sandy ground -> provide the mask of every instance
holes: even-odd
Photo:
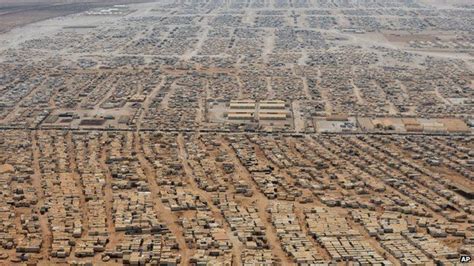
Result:
[[[421,0],[421,2],[435,6],[442,7],[446,7],[458,5],[471,5],[473,4],[472,0]]]
[[[40,21],[48,19],[86,11],[91,8],[99,7],[116,4],[127,4],[132,3],[147,2],[147,0],[104,0],[100,1],[96,0],[71,0],[67,1],[61,0],[21,0],[17,1],[7,0],[0,0],[0,33],[6,32],[14,28]],[[154,0],[148,0],[149,2]]]
[[[54,33],[65,25],[107,23],[114,18],[82,18],[71,16],[64,18],[52,18],[75,12],[90,4],[69,3],[42,7],[38,9],[31,9],[33,0],[21,1],[25,5],[7,8],[0,5],[0,24],[6,28],[30,24],[16,29],[0,36],[0,49],[3,41],[12,47],[24,40]],[[141,168],[147,176],[147,181],[153,196],[155,210],[168,226],[173,235],[177,237],[183,262],[188,262],[194,251],[187,247],[182,233],[182,229],[177,223],[179,216],[164,205],[158,197],[160,188],[156,181],[156,174],[150,162],[145,158],[142,140],[137,132],[129,132],[127,136],[134,143],[129,148],[135,152]],[[228,152],[236,168],[236,174],[250,186],[253,193],[253,198],[238,198],[239,204],[257,207],[259,217],[266,227],[265,232],[274,255],[282,261],[283,265],[290,264],[288,256],[282,249],[281,244],[274,228],[269,221],[269,215],[265,210],[271,201],[260,192],[247,170],[241,163],[225,138],[221,136],[218,141],[222,144],[221,148]],[[110,238],[107,248],[114,248],[124,235],[115,231],[112,215],[112,203],[113,197],[111,185],[112,179],[106,160],[108,148],[104,145],[101,149],[100,164],[104,170],[106,178],[105,197],[105,206]],[[190,166],[184,137],[181,133],[177,138],[179,158],[184,168],[187,182],[186,187],[205,201],[211,203],[211,194],[200,189],[193,178],[193,170]],[[397,38],[391,39],[379,33],[373,33],[358,35],[339,34],[348,38],[350,43],[355,43],[367,48],[376,45],[393,48],[399,47]],[[33,185],[39,193],[40,202],[36,205],[40,206],[44,203],[41,185],[41,172],[39,168],[40,153],[38,147],[36,133],[32,133],[33,145],[33,162],[34,174],[32,178]],[[72,174],[77,186],[81,186],[78,174],[74,171],[76,167],[74,146],[70,133],[66,139]],[[51,234],[46,216],[42,215],[39,220],[44,237],[44,247],[40,252],[47,257],[48,252],[47,248],[51,243]],[[258,145],[253,144],[257,158],[274,167],[291,185],[292,181],[289,175],[268,160]],[[138,126],[143,118],[151,101],[160,91],[165,82],[164,78],[150,93],[144,103],[143,111],[139,117]],[[294,101],[293,106],[296,132],[304,131],[304,122],[299,112],[302,102]],[[275,48],[275,36],[273,32],[267,31],[264,46],[264,57],[268,57]],[[307,205],[296,202],[296,215],[303,231],[307,233],[307,227],[303,224],[304,218],[303,207],[309,206],[322,205],[321,201]],[[451,180],[466,186],[472,186],[473,183],[453,174],[455,172],[432,168],[433,171],[440,170]],[[232,252],[236,266],[240,264],[241,244],[234,237],[230,236],[233,246]],[[429,51],[414,51],[414,53],[451,58],[461,58],[462,55],[451,53],[437,53]],[[378,242],[368,236],[362,227],[353,223],[352,225],[360,231],[377,251],[384,253]],[[216,220],[223,225],[227,233],[231,231],[216,206],[210,206]],[[188,50],[182,59],[187,59],[197,54],[205,39],[201,37],[193,50]],[[322,89],[321,94],[326,104],[325,109],[328,114],[335,109],[328,100],[330,91]],[[161,108],[168,107],[169,101],[176,89],[173,85],[161,103]],[[363,92],[353,83],[353,92],[359,103],[364,103]],[[275,97],[275,92],[271,85],[271,78],[267,77],[267,91],[270,99]],[[386,190],[408,201],[410,199],[391,187]],[[318,243],[314,242],[324,259],[330,258],[327,253]],[[95,111],[100,112],[100,103],[104,101],[113,93],[111,89],[98,104]],[[12,170],[10,165],[0,165],[0,173]],[[310,96],[307,85],[304,81],[304,95]],[[87,220],[87,210],[83,209],[83,221]],[[446,219],[433,212],[434,217],[443,221]],[[16,4],[13,0],[1,1],[0,3]],[[441,5],[448,1],[428,1]],[[321,80],[321,71],[318,71],[318,88]],[[240,87],[239,95],[243,95],[241,81],[239,80]],[[363,150],[346,144],[363,154]],[[2,19],[8,20],[10,24],[2,24]],[[50,19],[32,24],[28,23],[44,19]],[[203,120],[203,114],[199,113],[198,120]],[[444,99],[440,92],[436,91],[437,96]],[[85,205],[84,197],[81,197],[81,205]],[[304,66],[306,60],[302,59],[299,63]],[[87,233],[88,225],[84,223],[85,233]],[[406,93],[408,88],[401,86],[402,90]],[[394,257],[388,256],[389,260],[395,262]],[[298,20],[298,24],[303,27],[302,20]],[[170,72],[166,74],[180,74],[180,72]],[[202,111],[204,102],[200,101],[200,106]],[[354,164],[348,163],[351,167],[356,168]],[[373,182],[377,182],[376,178],[371,178]],[[209,96],[209,90],[206,86],[206,91]],[[376,160],[372,155],[367,157]],[[103,140],[108,137],[104,133]],[[17,18],[18,25],[14,25]],[[326,150],[329,155],[332,151]],[[306,190],[305,195],[310,193]],[[401,36],[402,41],[406,40]],[[397,150],[397,146],[392,149]],[[307,54],[303,53],[305,58]]]

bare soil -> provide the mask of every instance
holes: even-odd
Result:
[[[92,8],[107,6],[117,4],[122,4],[146,2],[153,2],[153,0],[73,0],[66,1],[62,0],[0,0],[0,33],[7,32],[14,28],[40,21],[52,18],[83,12]]]

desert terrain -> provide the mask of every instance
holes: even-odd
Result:
[[[0,0],[0,33],[8,31],[13,28],[52,18],[64,16],[85,11],[95,7],[108,6],[116,4],[122,4],[143,2],[147,1],[133,0],[63,0]]]
[[[382,0],[258,0],[160,1],[137,3],[121,1],[0,1],[0,158],[0,265],[386,265],[460,265],[474,254],[474,6],[468,1]]]

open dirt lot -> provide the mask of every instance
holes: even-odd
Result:
[[[84,1],[78,0],[67,1],[55,0],[22,0],[18,1],[6,0],[0,0],[0,33],[6,32],[12,29],[12,28],[21,26],[51,18],[58,17],[85,11],[91,8],[117,4],[135,3],[144,2],[150,2],[152,1],[121,0],[103,0],[105,1],[89,0]]]

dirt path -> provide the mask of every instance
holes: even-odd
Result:
[[[198,54],[207,38],[209,30],[209,27],[206,27],[202,29],[197,36],[198,36],[198,40],[194,46],[194,47],[188,50],[181,56],[181,60],[185,61],[189,61],[190,59]],[[201,24],[202,27],[202,23],[197,24],[197,25]]]
[[[107,157],[107,149],[105,145],[101,151],[100,162],[100,166],[104,173],[106,182],[105,184],[104,191],[105,199],[104,197],[106,213],[108,230],[109,234],[109,242],[106,247],[106,248],[110,249],[115,247],[118,241],[118,235],[115,231],[115,226],[112,217],[113,194],[111,185],[112,183],[112,177],[108,167],[106,163]],[[104,142],[107,138],[106,133],[103,133],[102,137]]]
[[[452,105],[452,103],[447,99],[443,96],[439,90],[439,88],[435,87],[434,90],[434,92],[437,98],[438,97],[444,104],[448,105]]]
[[[185,139],[181,133],[177,138],[178,147],[179,151],[179,156],[181,160],[188,180],[187,187],[189,189],[194,193],[192,194],[197,194],[202,200],[208,203],[207,207],[208,206],[213,214],[213,216],[223,227],[228,234],[229,238],[232,243],[233,265],[241,265],[241,257],[240,257],[242,245],[238,239],[234,235],[230,234],[231,230],[225,220],[220,211],[216,206],[212,204],[212,195],[206,192],[199,188],[193,177],[193,171],[191,167],[187,162],[188,155],[185,146]]]
[[[240,75],[236,75],[237,82],[239,86],[238,100],[239,99],[243,99],[243,94],[244,96],[243,91],[244,91],[243,88],[244,86],[242,81],[240,77]]]
[[[321,70],[318,69],[318,75],[316,81],[316,85],[318,89],[319,89],[321,93],[321,97],[324,102],[325,106],[325,111],[326,115],[329,115],[333,113],[334,112],[334,108],[330,100],[329,96],[331,93],[329,89],[330,88],[322,88],[321,85],[321,77],[322,75]]]
[[[262,54],[262,58],[265,63],[268,63],[269,61],[269,56],[273,51],[275,43],[275,31],[272,29],[267,29],[266,32],[264,40],[264,45]]]
[[[403,93],[404,98],[408,99],[410,98],[408,89],[402,81],[396,80],[396,84],[398,84],[399,85],[401,90]],[[407,111],[406,114],[409,115],[416,115],[416,106],[410,106],[408,113]]]
[[[301,230],[307,237],[312,243],[318,252],[318,256],[319,254],[323,260],[327,260],[327,261],[331,260],[331,257],[326,249],[319,244],[314,238],[310,236],[308,228],[306,225],[305,219],[304,208],[310,208],[309,204],[302,204],[295,202],[294,212],[300,226]]]
[[[148,111],[151,103],[152,101],[161,90],[166,81],[166,76],[163,76],[160,82],[157,86],[155,86],[151,92],[146,98],[142,105],[142,107],[140,110],[140,114],[136,122],[136,128],[138,132],[141,128],[141,123],[143,119]]]
[[[303,89],[304,95],[305,95],[307,99],[312,99],[311,92],[310,94],[308,83],[307,77],[302,76],[301,78],[303,83]]]
[[[351,84],[353,88],[353,93],[355,96],[357,100],[358,104],[363,105],[367,102],[363,99],[363,98],[361,94],[361,92],[360,88],[355,85],[353,80],[351,80]]]
[[[298,133],[303,132],[305,129],[305,119],[302,117],[300,109],[300,103],[297,99],[295,102],[294,100],[292,104],[293,118],[295,131]]]
[[[230,157],[235,167],[236,175],[244,180],[250,187],[253,193],[252,200],[252,207],[256,207],[258,211],[258,215],[265,227],[265,234],[273,254],[281,261],[283,265],[289,265],[292,263],[288,257],[286,253],[282,248],[279,239],[273,226],[269,221],[270,215],[265,211],[269,204],[269,201],[264,194],[259,191],[251,177],[248,171],[240,162],[236,154],[229,144],[225,139],[221,137],[220,139],[223,144],[222,147],[224,149],[231,155]]]
[[[274,99],[275,95],[275,92],[272,87],[272,82],[271,77],[266,77],[266,84],[267,92],[267,96],[269,100]]]
[[[44,199],[45,197],[43,189],[41,185],[41,178],[42,178],[40,165],[39,160],[41,156],[38,144],[37,136],[38,132],[32,132],[31,135],[32,143],[33,161],[33,165],[34,173],[31,178],[33,186],[38,194],[38,199],[37,206],[40,207],[44,205]],[[41,229],[43,240],[43,245],[42,243],[40,254],[45,257],[45,258],[49,256],[49,250],[51,246],[52,240],[52,234],[49,227],[49,223],[47,218],[47,214],[42,214],[44,215],[39,215],[39,221]]]
[[[134,146],[133,148],[139,161],[141,167],[146,175],[154,205],[154,208],[159,217],[167,226],[171,232],[176,238],[176,240],[179,245],[180,252],[181,258],[181,263],[188,266],[190,257],[192,252],[189,250],[185,240],[183,236],[183,231],[181,227],[177,224],[177,216],[160,201],[159,194],[160,189],[156,181],[153,167],[149,163],[144,156],[142,146],[141,139],[138,133],[134,132]]]
[[[85,198],[84,192],[84,188],[81,181],[81,177],[77,170],[77,166],[75,157],[76,155],[75,150],[75,146],[72,139],[72,132],[68,132],[65,139],[66,141],[66,152],[69,158],[69,162],[72,176],[75,182],[76,187],[79,191],[80,205],[81,211],[82,233],[82,237],[86,236],[89,230],[88,217],[88,210]],[[75,246],[74,249],[75,252]]]

